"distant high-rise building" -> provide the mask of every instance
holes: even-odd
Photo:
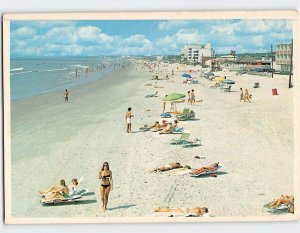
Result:
[[[281,71],[284,72],[289,72],[290,70],[291,56],[292,50],[291,52],[292,47],[291,44],[278,44],[276,47],[276,65],[280,65],[281,67]]]
[[[199,43],[195,44],[191,44],[191,45],[186,44],[181,50],[181,60],[183,61],[187,61],[191,63],[202,63],[202,59],[205,61],[211,59],[213,55],[213,50],[210,43],[205,44],[207,45],[202,45]]]

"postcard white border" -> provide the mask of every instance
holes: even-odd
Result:
[[[300,144],[296,143],[300,136],[300,125],[299,118],[300,112],[299,101],[300,97],[299,82],[299,37],[298,11],[281,11],[275,10],[273,11],[196,11],[174,12],[114,12],[92,13],[30,13],[4,14],[3,19],[3,71],[4,122],[4,155],[5,213],[5,223],[10,224],[27,224],[64,223],[142,223],[165,222],[227,222],[256,221],[294,221],[300,219],[300,172],[298,171],[300,160]],[[22,218],[12,217],[11,208],[11,164],[10,129],[10,47],[10,20],[179,20],[222,19],[286,19],[293,20],[293,42],[294,40],[293,53],[294,63],[293,67],[294,73],[293,77],[294,91],[294,182],[295,212],[293,215],[283,216],[276,215],[272,216],[224,217],[198,218],[170,218],[138,217],[98,217],[56,218]]]

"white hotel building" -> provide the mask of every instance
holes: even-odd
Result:
[[[276,65],[280,65],[281,67],[281,71],[284,72],[290,71],[291,57],[292,49],[292,45],[290,44],[278,44],[276,47]]]
[[[196,43],[198,44],[186,45],[181,49],[181,59],[182,61],[186,61],[192,63],[202,63],[202,57],[204,61],[211,59],[213,55],[213,50],[210,43],[205,44],[207,45],[201,45],[200,43]]]

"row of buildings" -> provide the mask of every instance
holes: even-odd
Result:
[[[189,45],[185,45],[181,50],[181,61],[194,64],[198,64],[212,66],[213,63],[218,65],[223,64],[227,66],[234,65],[241,65],[264,66],[273,66],[274,69],[283,72],[289,72],[290,68],[292,52],[292,44],[278,44],[276,47],[276,53],[271,56],[269,53],[269,55],[257,57],[249,55],[237,56],[234,51],[231,51],[230,54],[221,56],[216,56],[214,51],[210,43],[206,43],[205,45],[201,45],[199,41],[199,43]],[[274,63],[272,64],[272,58]]]

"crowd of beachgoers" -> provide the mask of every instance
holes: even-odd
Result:
[[[124,216],[154,217],[254,216],[269,215],[273,213],[293,213],[294,204],[292,175],[293,171],[292,104],[292,91],[286,87],[287,78],[283,76],[261,77],[233,72],[225,69],[214,72],[209,68],[191,65],[141,59],[129,59],[112,69],[112,73],[106,77],[59,93],[53,93],[14,102],[12,106],[13,115],[13,139],[14,153],[21,151],[25,154],[39,154],[42,150],[48,160],[40,156],[32,157],[28,156],[21,161],[17,160],[13,164],[13,176],[14,210],[17,216],[90,216],[107,217]],[[44,205],[60,205],[64,208],[45,209],[36,206],[37,198],[25,204],[18,190],[23,187],[23,193],[41,190],[39,200]],[[28,136],[28,126],[34,126],[32,137]],[[26,183],[31,177],[36,177],[36,183]],[[26,171],[27,166],[34,166],[36,170]],[[50,186],[50,183],[60,180],[58,185]],[[33,114],[20,114],[25,109]],[[44,180],[50,181],[48,186]],[[284,172],[279,174],[279,168]],[[24,174],[25,179],[18,174]],[[281,164],[284,156],[285,163]]]

